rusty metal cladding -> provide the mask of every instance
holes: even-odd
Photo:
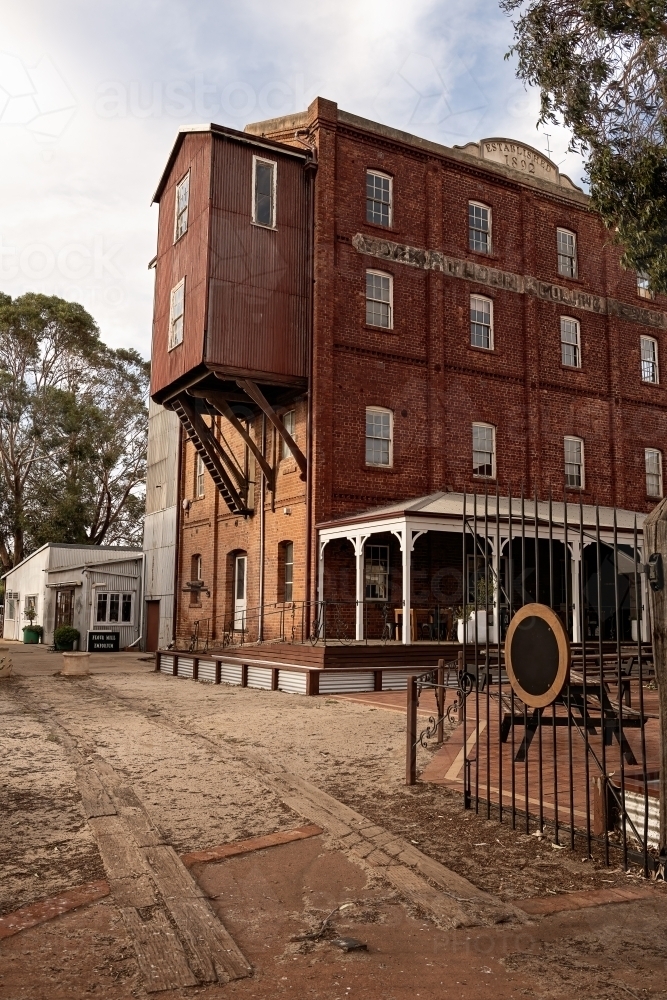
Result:
[[[152,355],[152,379],[151,392],[153,396],[200,364],[203,358],[206,315],[206,303],[211,147],[211,133],[193,133],[185,136],[160,199]],[[183,341],[178,347],[168,351],[169,319],[171,291],[185,276],[185,299]],[[190,187],[187,231],[175,244],[175,187],[190,170]]]
[[[215,136],[213,148],[209,313],[205,362],[238,374],[258,372],[303,379],[307,374],[307,279],[308,238],[307,179],[303,163],[290,155],[281,155],[273,150],[266,152],[230,138]],[[271,229],[252,224],[253,156],[258,154],[276,163],[276,227]]]

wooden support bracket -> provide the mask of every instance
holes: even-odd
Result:
[[[307,460],[287,430],[283,422],[278,416],[272,406],[266,399],[256,383],[247,379],[238,379],[237,384],[261,409],[276,429],[293,456],[299,468],[301,474],[300,478],[305,481],[307,469]]]
[[[275,488],[275,471],[269,464],[254,440],[234,413],[229,404],[229,399],[226,394],[212,390],[197,390],[193,395],[201,396],[215,408],[220,414],[226,418],[241,437],[256,459],[266,479],[269,490],[273,492]]]

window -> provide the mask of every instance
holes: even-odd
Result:
[[[171,350],[181,344],[183,339],[185,277],[172,289],[171,295],[170,312],[170,324],[168,349]]]
[[[486,479],[495,479],[496,471],[496,429],[490,424],[472,424],[472,476],[482,476]]]
[[[649,285],[649,278],[647,274],[643,272],[637,272],[637,295],[642,298],[651,300],[654,298],[654,294]]]
[[[366,464],[376,466],[391,466],[393,462],[392,431],[392,412],[388,410],[369,406],[366,410]]]
[[[282,418],[285,429],[294,440],[295,438],[295,427],[296,423],[295,418],[295,409],[285,412]],[[286,459],[292,457],[292,454],[285,440],[281,437],[281,459]]]
[[[190,176],[189,171],[176,187],[175,222],[175,231],[174,242],[178,241],[183,234],[187,231],[188,225],[189,191],[189,178]]]
[[[491,253],[491,209],[481,204],[473,202],[469,202],[469,212],[468,216],[469,230],[469,248],[474,251],[478,252],[487,253]]]
[[[195,495],[198,499],[204,497],[205,493],[205,479],[204,481],[205,466],[202,457],[199,453],[196,453],[195,466]]]
[[[293,575],[294,553],[294,547],[292,542],[285,542],[283,545],[284,561],[283,576],[283,600],[287,603],[292,602],[293,598]]]
[[[583,440],[575,437],[564,437],[564,459],[565,485],[568,487],[584,489],[584,463]]]
[[[393,282],[392,276],[377,271],[366,271],[366,324],[380,327],[391,330],[393,326],[392,312]]]
[[[16,609],[17,599],[15,596],[8,593],[6,596],[5,619],[14,621],[16,616]]]
[[[37,595],[30,595],[25,597],[24,608],[24,616],[27,617],[29,612],[34,612],[35,616],[37,615]]]
[[[470,341],[472,346],[488,349],[493,349],[493,304],[491,300],[480,296],[470,296]]]
[[[658,362],[658,345],[655,339],[648,337],[641,337],[641,377],[642,381],[656,384],[659,382]]]
[[[392,178],[384,174],[371,171],[366,172],[366,191],[367,221],[376,224],[389,227],[392,223]]]
[[[561,348],[562,364],[565,366],[578,368],[581,366],[580,351],[580,326],[577,320],[567,317],[561,317],[560,321],[561,337]]]
[[[662,498],[663,492],[662,467],[662,456],[659,450],[646,448],[645,454],[646,494],[650,497]]]
[[[128,624],[132,622],[133,593],[114,593],[97,591],[96,619],[97,623],[121,623]]]
[[[203,581],[202,570],[202,558],[200,554],[195,554],[191,556],[191,572],[190,581],[191,585],[190,592],[190,606],[199,606],[201,603],[201,588],[200,586]]]
[[[576,237],[575,234],[569,231],[558,228],[557,233],[558,273],[568,277],[577,277]]]
[[[276,176],[276,162],[253,156],[253,213],[252,218],[254,223],[269,228],[275,228]]]
[[[372,545],[366,544],[365,549],[365,600],[387,601],[389,592],[388,588],[389,568],[389,547],[385,545]]]

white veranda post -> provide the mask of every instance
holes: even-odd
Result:
[[[400,539],[402,555],[402,591],[403,601],[402,624],[402,640],[403,644],[408,644],[412,642],[411,629],[411,551],[412,547],[411,540],[411,534],[406,525],[403,529],[400,535]]]

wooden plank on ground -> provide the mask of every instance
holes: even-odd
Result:
[[[646,899],[657,899],[658,895],[655,889],[643,886],[630,886],[596,890],[588,890],[571,893],[567,892],[541,897],[533,897],[518,901],[516,905],[530,915],[547,915],[558,912],[613,904],[633,902]]]
[[[436,922],[445,929],[478,926],[482,923],[468,909],[464,909],[454,898],[434,888],[420,875],[402,865],[391,865],[382,868],[382,875],[415,906],[429,913]]]
[[[76,768],[76,783],[81,796],[83,809],[87,819],[103,816],[114,815],[117,811],[101,783],[95,771],[91,766],[82,766]]]
[[[89,904],[107,896],[110,890],[107,881],[99,880],[76,887],[54,897],[27,905],[14,912],[0,917],[0,939],[10,937],[22,931],[45,922],[70,911]]]
[[[221,922],[212,911],[201,890],[171,847],[146,848],[146,855],[151,866],[154,881],[177,926],[179,935],[188,953],[191,967],[201,982],[225,982],[250,975],[251,967]]]
[[[322,827],[312,824],[288,831],[283,831],[268,835],[216,846],[203,851],[181,855],[180,859],[186,867],[191,867],[196,864],[214,862],[238,855],[247,853],[317,836],[323,833]]]
[[[104,817],[92,818],[89,823],[94,832],[99,850],[108,876],[110,880],[131,879],[143,874],[149,874],[150,870],[143,854],[129,835],[126,827],[119,816],[108,816]]]
[[[199,985],[190,968],[184,951],[173,928],[162,910],[155,908],[148,919],[144,920],[134,907],[121,907],[122,917],[135,951],[138,965],[143,978],[146,991],[150,993]]]

